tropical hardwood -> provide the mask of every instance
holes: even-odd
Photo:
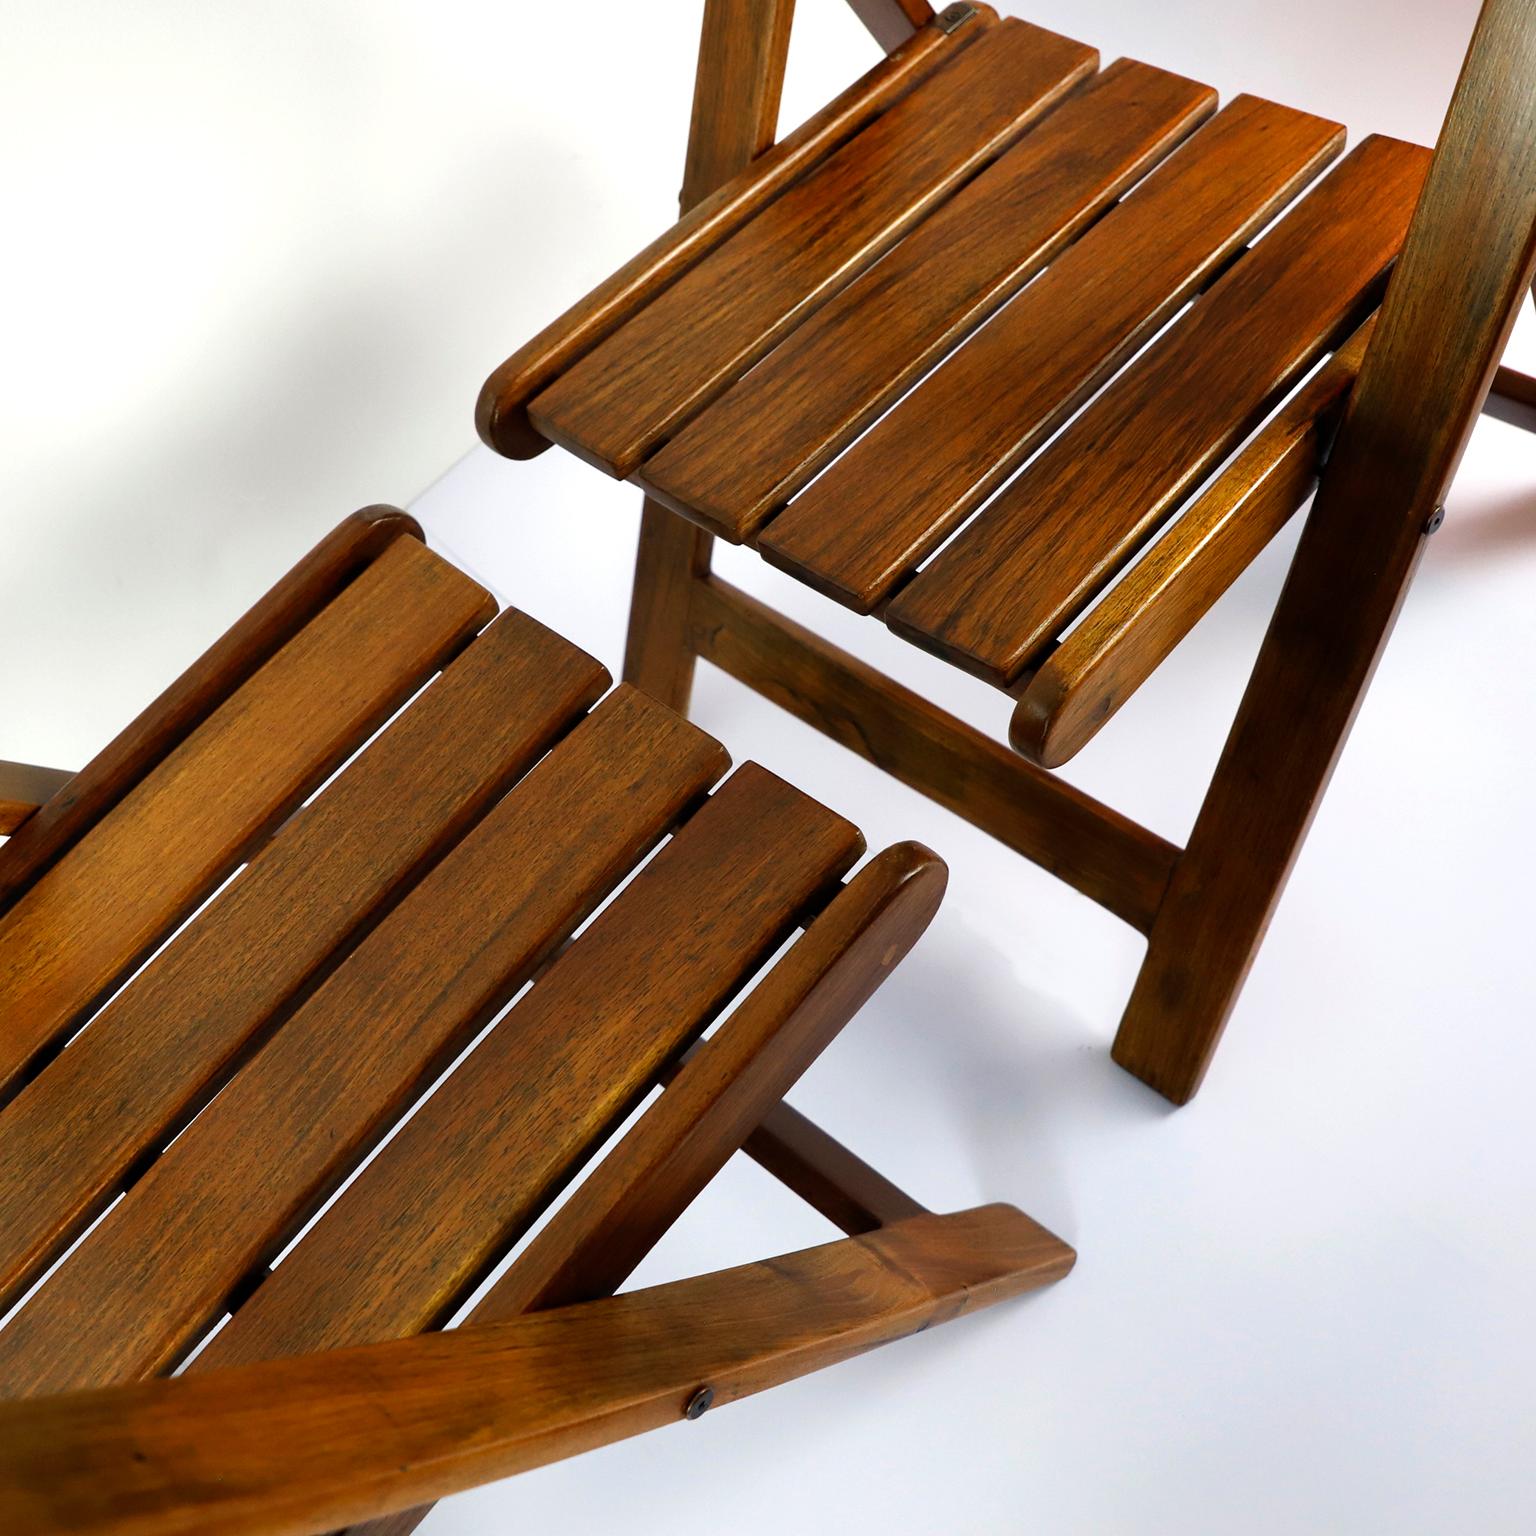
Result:
[[[677,1372],[700,1373],[720,1402],[1066,1273],[1072,1250],[1008,1207],[936,1218],[783,1103],[793,1085],[920,937],[943,897],[945,865],[919,844],[897,844],[869,860],[856,827],[754,763],[734,770],[719,743],[528,616],[509,610],[424,545],[404,516],[377,509],[348,521],[97,760],[35,813],[72,834],[42,868],[0,844],[12,904],[0,916],[0,1305],[1,1529],[320,1530],[378,1515],[381,1530],[411,1530],[425,1498],[663,1421]],[[609,1298],[734,1152],[745,1149],[851,1234],[849,1243],[609,1304]],[[57,1480],[58,1419],[90,1401],[91,1434],[155,1437],[163,1391],[190,1408],[175,1436],[205,1472],[247,1432],[267,1449],[228,1467],[212,1503],[168,1459],[151,1494],[145,1440],[134,1488],[81,1440]],[[419,1354],[347,1354],[394,1339],[424,1346],[471,1306],[465,1344],[442,1356],[428,1414],[463,1479],[416,1476],[406,1440],[370,1469],[339,1422],[409,1422]],[[285,1422],[333,1467],[331,1491],[294,1480]],[[223,1416],[240,1399],[271,1417],[243,1426]],[[87,822],[75,789],[110,779]],[[625,1356],[606,1376],[598,1339]]]
[[[701,655],[1045,866],[1147,934],[1150,948],[1118,1033],[1114,1058],[1177,1104],[1197,1090],[1297,851],[1467,436],[1482,409],[1536,427],[1536,383],[1497,364],[1531,277],[1536,194],[1529,157],[1534,16],[1523,0],[1487,0],[1437,152],[1370,136],[1324,176],[1345,145],[1341,126],[1247,95],[1213,115],[1214,91],[1135,60],[1098,68],[1094,50],[979,6],[854,5],[890,55],[829,110],[850,132],[788,168],[808,129],[762,148],[783,59],[780,7],[736,5],[743,28],[725,58],[709,41],[728,0],[708,0],[698,99],[719,103],[742,58],[761,56],[766,78],[736,96],[720,239],[704,249],[687,218],[638,262],[666,267],[664,283],[621,275],[595,295],[601,335],[581,306],[533,345],[550,366],[530,371],[527,348],[486,384],[480,411],[487,442],[520,456],[551,440],[646,490],[624,676],[681,711]],[[1187,850],[1046,777],[1085,747],[1315,490],[1302,550]],[[711,574],[712,538],[744,543],[810,586],[994,685],[1007,699],[1010,751]],[[885,94],[897,67],[914,68],[909,88]]]

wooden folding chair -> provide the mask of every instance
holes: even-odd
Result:
[[[98,757],[37,807],[12,783],[14,835],[0,849],[0,1313],[0,1530],[7,1532],[319,1532],[389,1515],[379,1532],[413,1529],[425,1500],[687,1416],[1061,1276],[1072,1251],[1010,1206],[932,1215],[782,1103],[783,1095],[918,938],[942,898],[944,864],[915,843],[891,847],[849,875],[865,847],[856,828],[757,765],[729,768],[720,745],[639,690],[610,683],[593,659],[489,594],[427,548],[405,514],[376,508],[347,521]],[[850,1236],[800,1254],[617,1297],[613,1294],[708,1180],[741,1146]],[[658,1084],[662,1089],[500,1276],[497,1268]],[[472,1301],[473,1328],[441,1332]]]
[[[1149,936],[1149,949],[1115,1041],[1114,1059],[1179,1104],[1199,1087],[1491,385],[1495,407],[1530,420],[1536,383],[1497,365],[1536,262],[1536,8],[1527,0],[1487,0],[1437,152],[1369,137],[1296,202],[1345,145],[1341,126],[1247,95],[1219,110],[1212,89],[1132,60],[1100,68],[1095,50],[973,4],[853,0],[890,55],[803,127],[773,143],[793,0],[706,0],[682,221],[493,374],[480,397],[479,429],[490,446],[519,459],[555,443],[646,489],[625,677],[682,711],[700,655],[1050,870]],[[1178,848],[1050,775],[1095,734],[1314,491],[1318,492],[1268,635],[1187,847]],[[770,562],[1009,695],[1013,753],[710,573],[713,538],[751,544]]]

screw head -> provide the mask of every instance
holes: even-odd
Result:
[[[695,1421],[703,1416],[712,1405],[714,1398],[713,1390],[708,1385],[698,1389],[689,1400],[684,1411],[685,1418],[689,1421]]]
[[[1424,536],[1430,536],[1437,532],[1444,523],[1446,513],[1444,505],[1440,505],[1435,508],[1427,520],[1424,529]]]

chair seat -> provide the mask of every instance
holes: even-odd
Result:
[[[1069,757],[1151,670],[1310,493],[1429,166],[1425,149],[1370,137],[1323,177],[1344,146],[1344,129],[1307,113],[1243,95],[1219,111],[1212,89],[1130,59],[1099,70],[1094,50],[1025,23],[958,6],[957,25],[900,94],[867,85],[865,116],[835,107],[718,193],[717,200],[493,377],[481,417],[498,447],[497,424],[519,420],[724,539],[755,545],[768,560],[856,611],[882,614],[895,633],[1029,702],[1015,719],[1014,744],[1045,763]],[[1157,560],[1123,593],[1121,578],[1154,539]]]
[[[717,742],[632,687],[612,690],[599,664],[528,617],[496,607],[475,583],[398,529],[291,634],[269,634],[266,659],[149,758],[0,905],[0,1311],[22,1301],[0,1332],[0,1397],[27,1397],[167,1372],[203,1344],[197,1368],[409,1335],[445,1323],[590,1157],[797,929],[828,904],[864,847],[856,828],[757,766],[735,770]],[[915,902],[936,902],[943,866],[927,854],[905,860]],[[100,777],[91,769],[39,818],[59,826]],[[29,841],[0,846],[0,875],[15,877]],[[782,970],[761,1008],[782,1010],[793,977]],[[422,1091],[474,1045],[425,1102]],[[98,761],[124,764],[120,743]]]

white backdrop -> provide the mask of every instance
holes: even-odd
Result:
[[[1536,1062],[1536,971],[1526,870],[1536,846],[1527,767],[1536,747],[1528,658],[1536,653],[1536,443],[1486,423],[1204,1095],[1178,1115],[1110,1066],[1106,1050],[1141,947],[1115,920],[706,668],[694,714],[741,758],[755,757],[861,821],[873,846],[916,835],[950,859],[952,892],[928,937],[794,1099],[936,1208],[1013,1198],[1081,1248],[1079,1270],[1058,1289],[684,1426],[442,1505],[427,1531],[818,1532],[1527,1532],[1534,1521],[1536,1207],[1528,1087]],[[10,2],[1,94],[0,177],[14,219],[0,289],[10,361],[0,465],[0,755],[77,763],[340,514],[369,500],[413,501],[434,536],[504,594],[619,666],[635,496],[558,453],[514,466],[470,447],[470,404],[487,368],[667,221],[679,176],[697,4],[495,7],[472,0],[380,7],[339,0],[258,7]],[[1470,0],[1234,7],[1211,0],[1040,0],[1029,19],[1188,74],[1429,142],[1476,9]],[[1260,561],[1068,775],[1173,838],[1186,833],[1282,575],[1288,539]],[[640,1279],[663,1279],[823,1239],[827,1229],[753,1168],[732,1166],[649,1261]],[[991,729],[1003,720],[995,695],[730,551],[728,572]],[[835,0],[804,0],[785,120],[801,117],[875,56]]]

